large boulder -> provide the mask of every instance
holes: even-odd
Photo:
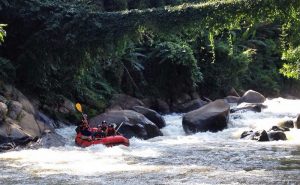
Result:
[[[229,117],[229,111],[230,107],[228,103],[227,103],[223,100],[218,100],[211,102],[198,109],[191,112],[187,113],[183,116],[183,121],[182,123],[184,131],[188,134],[190,134],[198,132],[204,132],[208,131],[215,132],[222,130],[227,127],[227,125]]]
[[[144,103],[140,100],[136,98],[132,97],[128,95],[122,94],[114,94],[112,98],[109,103],[111,105],[107,108],[108,112],[110,110],[119,110],[124,109],[122,110],[129,109],[130,109],[135,106],[144,106]]]
[[[21,128],[33,137],[39,137],[44,133],[45,129],[49,129],[48,128],[43,122],[39,121],[36,120],[34,115],[30,114],[25,111],[22,111],[20,120],[17,123]]]
[[[30,148],[43,148],[58,147],[65,146],[66,142],[66,139],[60,135],[55,132],[49,131],[51,130],[46,130],[40,139],[39,139],[35,142],[31,144]]]
[[[175,112],[179,112],[184,113],[192,111],[197,109],[207,104],[209,102],[204,101],[200,99],[196,99],[191,101],[190,101],[186,103],[181,104],[176,106],[175,111]]]
[[[248,103],[263,103],[266,99],[263,95],[258,92],[251,90],[247,90],[249,91],[245,92],[243,96],[239,99],[238,104],[245,102]]]
[[[9,107],[9,111],[8,116],[13,119],[16,120],[20,115],[22,111],[23,107],[24,106],[20,103],[16,101],[11,101],[9,104],[8,109]]]
[[[35,114],[35,110],[34,107],[27,97],[24,94],[14,87],[10,85],[5,85],[4,88],[3,93],[5,97],[10,97],[10,99],[18,102],[22,104],[23,109],[27,112],[31,114]]]
[[[155,110],[162,114],[166,114],[170,113],[170,108],[167,102],[161,99],[157,99],[155,102],[154,109]]]
[[[14,148],[19,145],[25,145],[29,143],[29,142],[34,140],[37,139],[33,137],[28,133],[21,128],[23,127],[21,127],[12,120],[4,122],[1,122],[0,120],[0,151],[7,150]]]
[[[110,111],[99,115],[91,119],[90,120],[90,126],[95,127],[99,124],[104,120],[109,123],[116,123],[118,128],[122,123],[124,124],[120,127],[119,132],[128,138],[135,137],[143,139],[147,139],[163,135],[162,133],[157,126],[143,115],[139,113],[132,110],[120,110],[116,111]]]
[[[166,114],[170,113],[170,105],[169,107],[168,103],[161,99],[149,98],[150,97],[143,99],[143,103],[145,104],[144,107],[146,107],[156,111],[161,114]]]
[[[144,116],[157,125],[158,128],[162,128],[166,126],[166,123],[164,119],[160,114],[155,111],[151,109],[146,108],[142,106],[134,106],[132,109],[137,112],[144,115]]]

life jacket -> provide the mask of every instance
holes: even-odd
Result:
[[[107,126],[107,132],[106,130],[107,136],[117,135],[116,134],[115,129],[114,128],[109,126],[108,128]]]

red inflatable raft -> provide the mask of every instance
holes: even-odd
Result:
[[[108,146],[122,145],[129,146],[129,140],[123,136],[121,135],[109,136],[102,138],[96,138],[92,140],[88,140],[84,139],[81,138],[81,133],[79,133],[76,135],[75,142],[78,146],[85,147],[86,147],[97,144],[102,144]]]

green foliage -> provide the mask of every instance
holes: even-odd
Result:
[[[80,101],[89,106],[92,113],[96,110],[103,110],[112,93],[122,91],[137,96],[149,95],[167,98],[172,98],[181,93],[189,93],[195,90],[213,92],[217,96],[223,93],[232,86],[243,89],[252,88],[269,92],[279,92],[282,79],[277,70],[283,65],[280,56],[282,51],[298,46],[299,30],[298,22],[299,16],[299,0],[228,0],[218,1],[194,0],[190,1],[186,0],[99,0],[95,1],[83,0],[31,0],[27,1],[11,0],[0,3],[0,17],[11,26],[7,27],[9,33],[2,53],[17,66],[17,74],[18,84],[29,87],[40,94],[41,98],[46,97],[59,100],[61,96]],[[278,40],[281,31],[280,42]]]
[[[148,57],[147,63],[145,65],[145,74],[148,82],[151,82],[152,89],[154,89],[154,92],[160,92],[166,98],[171,98],[177,95],[181,92],[185,92],[187,93],[192,92],[198,82],[202,81],[202,75],[200,71],[198,66],[192,50],[188,45],[183,42],[177,42],[162,42],[155,44],[151,52]]]
[[[300,46],[299,46],[294,49],[290,49],[284,52],[283,55],[282,59],[287,62],[283,65],[282,69],[280,69],[280,72],[289,78],[293,78],[298,79],[300,78]]]
[[[5,24],[0,24],[0,46],[2,42],[3,44],[4,40],[5,35],[6,37],[6,32],[3,27],[8,26]]]

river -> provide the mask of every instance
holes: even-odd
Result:
[[[248,112],[231,113],[228,128],[220,132],[215,133],[207,132],[186,136],[181,126],[182,115],[178,114],[167,115],[163,116],[168,124],[162,131],[165,135],[147,140],[142,140],[135,138],[130,139],[130,147],[118,146],[108,148],[99,144],[88,148],[80,148],[74,145],[75,127],[67,127],[56,130],[69,141],[65,147],[29,150],[13,151],[0,154],[0,184],[10,185],[23,184],[114,184],[130,185],[135,184],[141,185],[146,184],[300,184],[300,129],[291,129],[287,134],[288,141],[259,142],[239,139],[242,132],[246,130],[268,129],[276,123],[282,120],[295,120],[299,112],[300,100],[290,100],[278,98],[264,102],[268,107],[260,113]]]

